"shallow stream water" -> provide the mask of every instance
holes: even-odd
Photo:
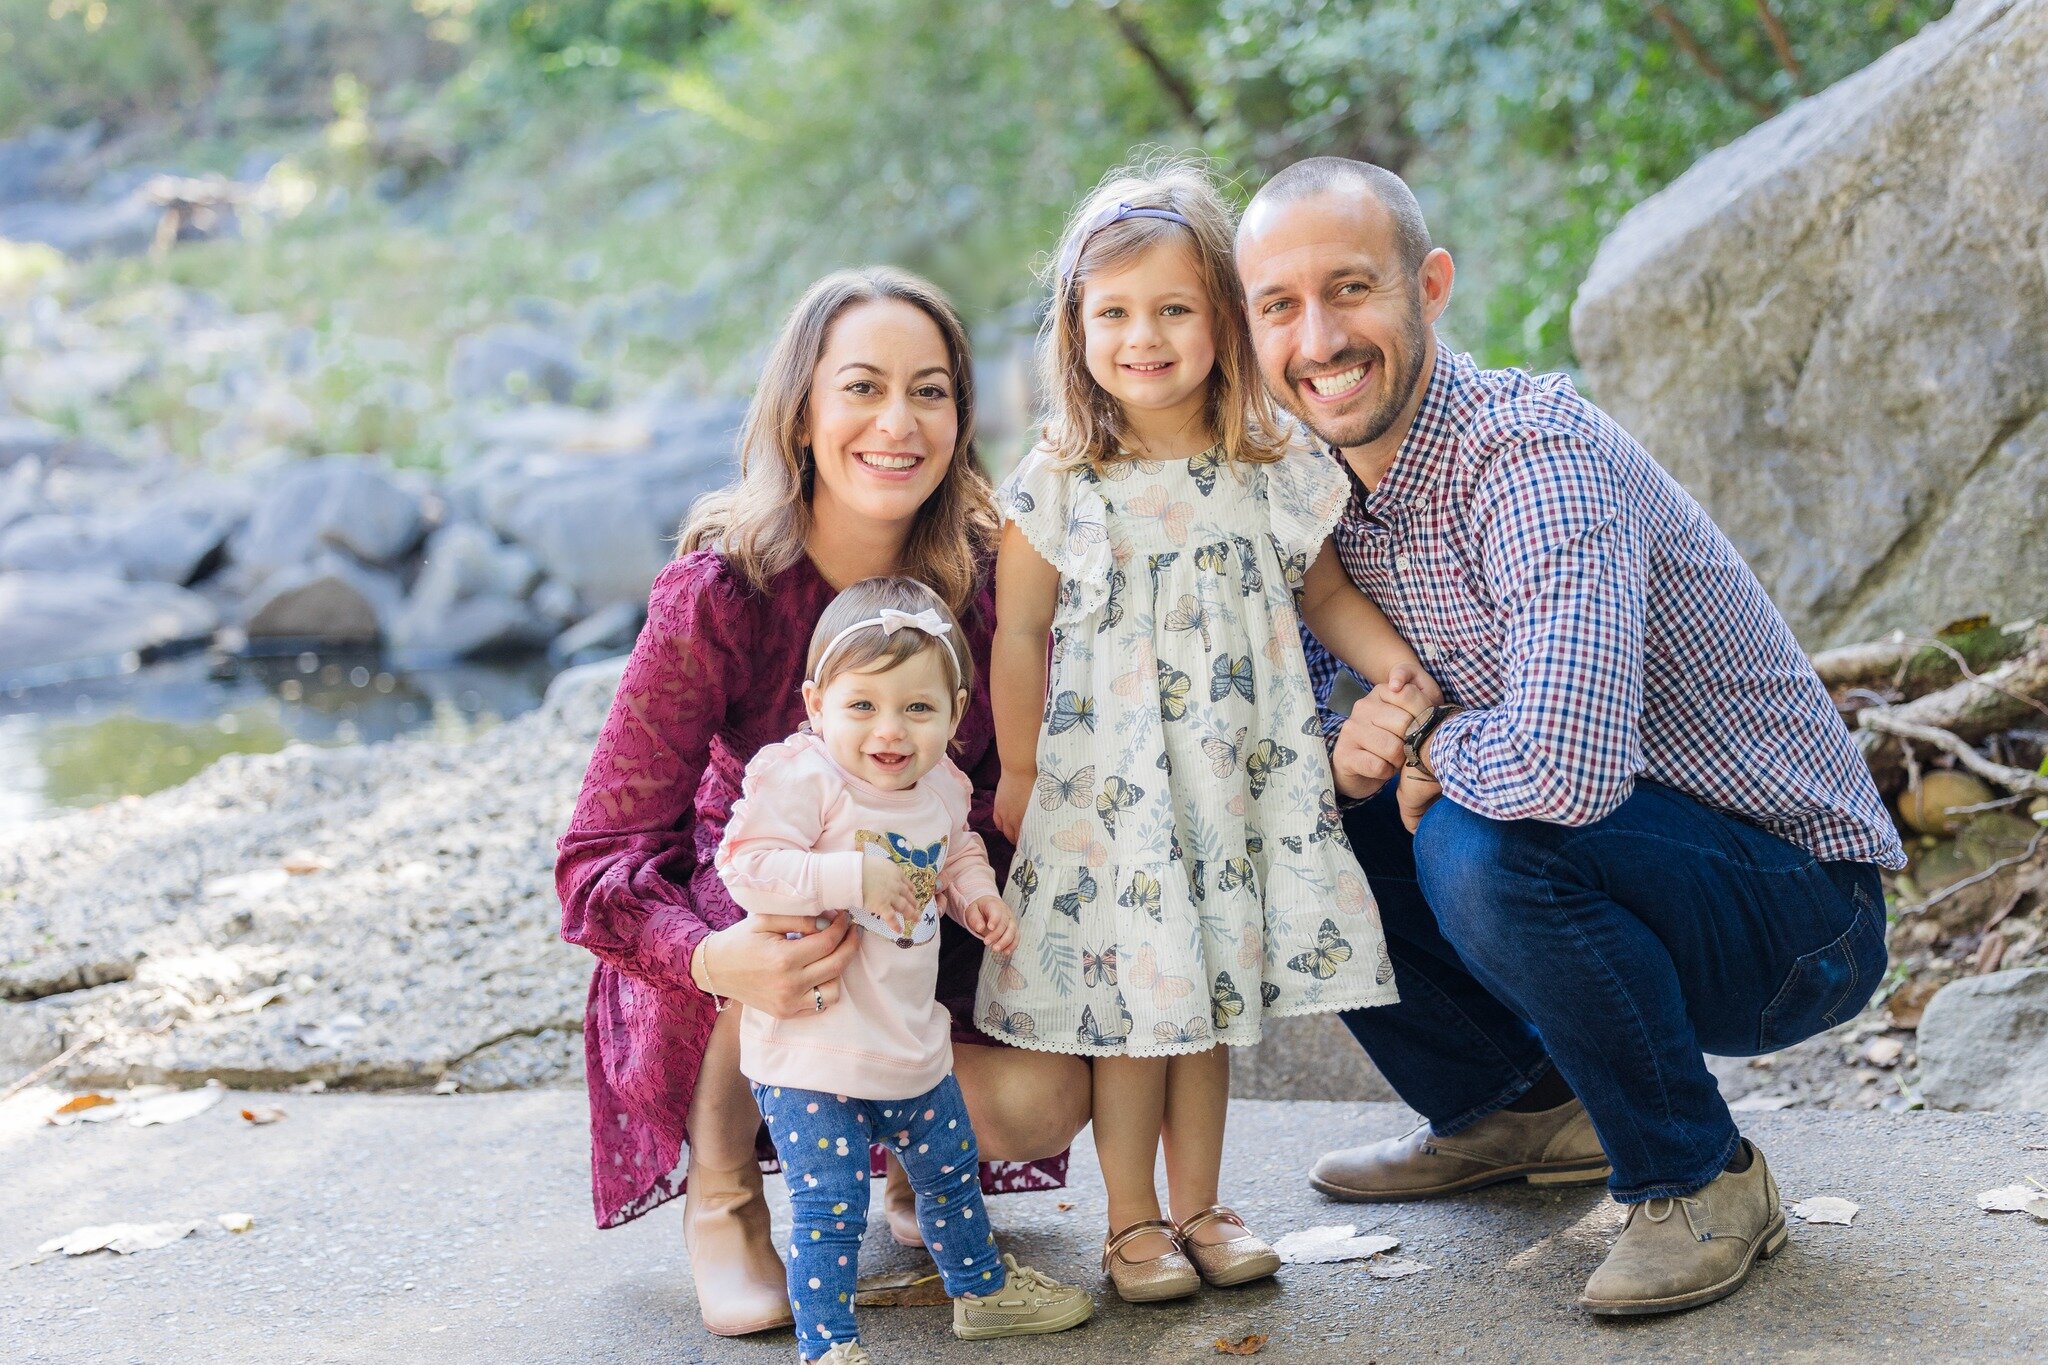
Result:
[[[379,742],[407,732],[460,740],[537,706],[555,669],[541,661],[402,670],[372,653],[321,652],[273,659],[227,659],[198,655],[155,664],[127,675],[0,693],[0,830],[56,813],[174,787],[227,753],[272,753],[296,742],[333,746]]]

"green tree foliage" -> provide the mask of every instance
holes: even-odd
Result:
[[[408,21],[460,51],[468,69],[442,93],[454,137],[531,140],[534,108],[629,125],[635,105],[681,112],[637,143],[611,142],[604,153],[639,177],[686,186],[672,221],[708,265],[733,338],[755,338],[804,281],[833,266],[883,258],[928,272],[977,313],[1032,299],[1027,267],[1050,247],[1063,213],[1105,170],[1144,143],[1199,149],[1245,194],[1287,161],[1324,152],[1375,160],[1408,176],[1461,270],[1448,330],[1491,364],[1569,365],[1568,307],[1600,241],[1622,214],[1712,149],[1866,64],[1949,8],[1946,0],[685,0],[0,0],[0,130],[29,120],[66,122],[189,101],[211,80],[262,67],[307,13],[324,14],[322,35]],[[582,194],[588,178],[575,166],[530,186]],[[357,62],[331,72],[377,90],[380,73]],[[598,195],[575,206],[597,216],[616,203]],[[298,84],[327,86],[304,64]]]
[[[713,176],[727,203],[725,230],[747,246],[770,293],[830,263],[887,255],[930,271],[980,306],[1016,296],[1021,262],[1046,247],[1064,209],[1133,144],[1199,146],[1246,192],[1287,161],[1323,153],[1372,159],[1408,175],[1465,270],[1450,327],[1490,363],[1569,365],[1568,306],[1600,240],[1626,210],[1715,147],[1867,63],[1948,9],[1947,0],[1099,0],[841,0],[708,4],[693,0],[500,0],[545,46],[592,34],[667,72],[730,143],[730,174]]]

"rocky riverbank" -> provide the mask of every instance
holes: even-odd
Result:
[[[536,1084],[577,1073],[588,955],[561,942],[552,885],[553,841],[566,822],[618,666],[565,673],[543,709],[460,745],[408,738],[374,746],[226,758],[183,788],[13,830],[0,840],[0,1074],[25,1071],[90,1038],[65,1075],[78,1083],[289,1085],[313,1081],[363,1087],[424,1086],[448,1079],[477,1090]]]

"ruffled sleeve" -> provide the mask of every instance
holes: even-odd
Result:
[[[591,759],[569,829],[557,844],[556,886],[563,909],[562,935],[628,975],[665,990],[699,995],[688,968],[696,944],[713,929],[688,889],[696,868],[692,808],[713,735],[724,723],[728,696],[747,696],[750,648],[739,605],[716,554],[702,551],[668,565],[651,589],[648,621],[637,640]]]
[[[716,866],[734,900],[751,914],[812,915],[820,911],[862,908],[862,854],[858,851],[817,852],[827,810],[843,793],[844,783],[824,758],[822,741],[800,734],[785,742],[764,747],[751,760],[745,773],[742,799],[735,804],[716,856]]]
[[[1035,447],[999,489],[997,499],[1000,516],[1017,525],[1033,548],[1062,575],[1055,622],[1063,622],[1087,617],[1107,602],[1113,563],[1107,523],[1107,509],[1091,475],[1084,469],[1061,469],[1044,447]]]
[[[1266,479],[1266,498],[1273,541],[1291,586],[1299,588],[1302,577],[1343,515],[1350,498],[1349,480],[1333,456],[1296,438],[1279,461],[1262,466]]]

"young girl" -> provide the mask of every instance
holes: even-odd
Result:
[[[954,1303],[954,1330],[967,1340],[1051,1332],[1077,1326],[1093,1313],[1090,1295],[998,1255],[977,1182],[977,1146],[951,1065],[950,1016],[936,1000],[939,902],[995,952],[1015,946],[1016,922],[1000,896],[982,839],[968,827],[971,783],[946,756],[972,687],[971,664],[958,623],[937,595],[914,579],[880,578],[858,582],[836,596],[813,632],[803,696],[809,725],[786,741],[762,748],[750,763],[715,863],[736,902],[751,914],[808,916],[848,909],[865,932],[830,1009],[819,991],[816,1014],[783,1020],[747,1009],[741,1019],[740,1061],[782,1160],[793,1209],[787,1286],[803,1359],[854,1365],[868,1362],[853,1314],[859,1246],[867,1222],[870,1145],[886,1144],[910,1175],[923,1237]]]
[[[1264,1017],[1344,1010],[1397,999],[1375,905],[1345,840],[1298,633],[1296,609],[1333,653],[1374,683],[1430,688],[1415,656],[1324,548],[1349,492],[1334,461],[1283,440],[1258,383],[1232,251],[1231,214],[1200,170],[1173,162],[1158,171],[1115,172],[1073,215],[1058,254],[1041,355],[1053,409],[1042,440],[1002,489],[992,694],[1002,768],[995,818],[1019,845],[1006,896],[1020,918],[1015,951],[983,962],[976,1017],[983,1030],[1018,1045],[1094,1056],[1094,1132],[1111,1206],[1103,1268],[1127,1301],[1166,1299],[1272,1275],[1279,1258],[1216,1198],[1229,1079],[1224,1044],[1256,1044]],[[1161,1218],[1152,1172],[1163,1133],[1172,1221]]]

